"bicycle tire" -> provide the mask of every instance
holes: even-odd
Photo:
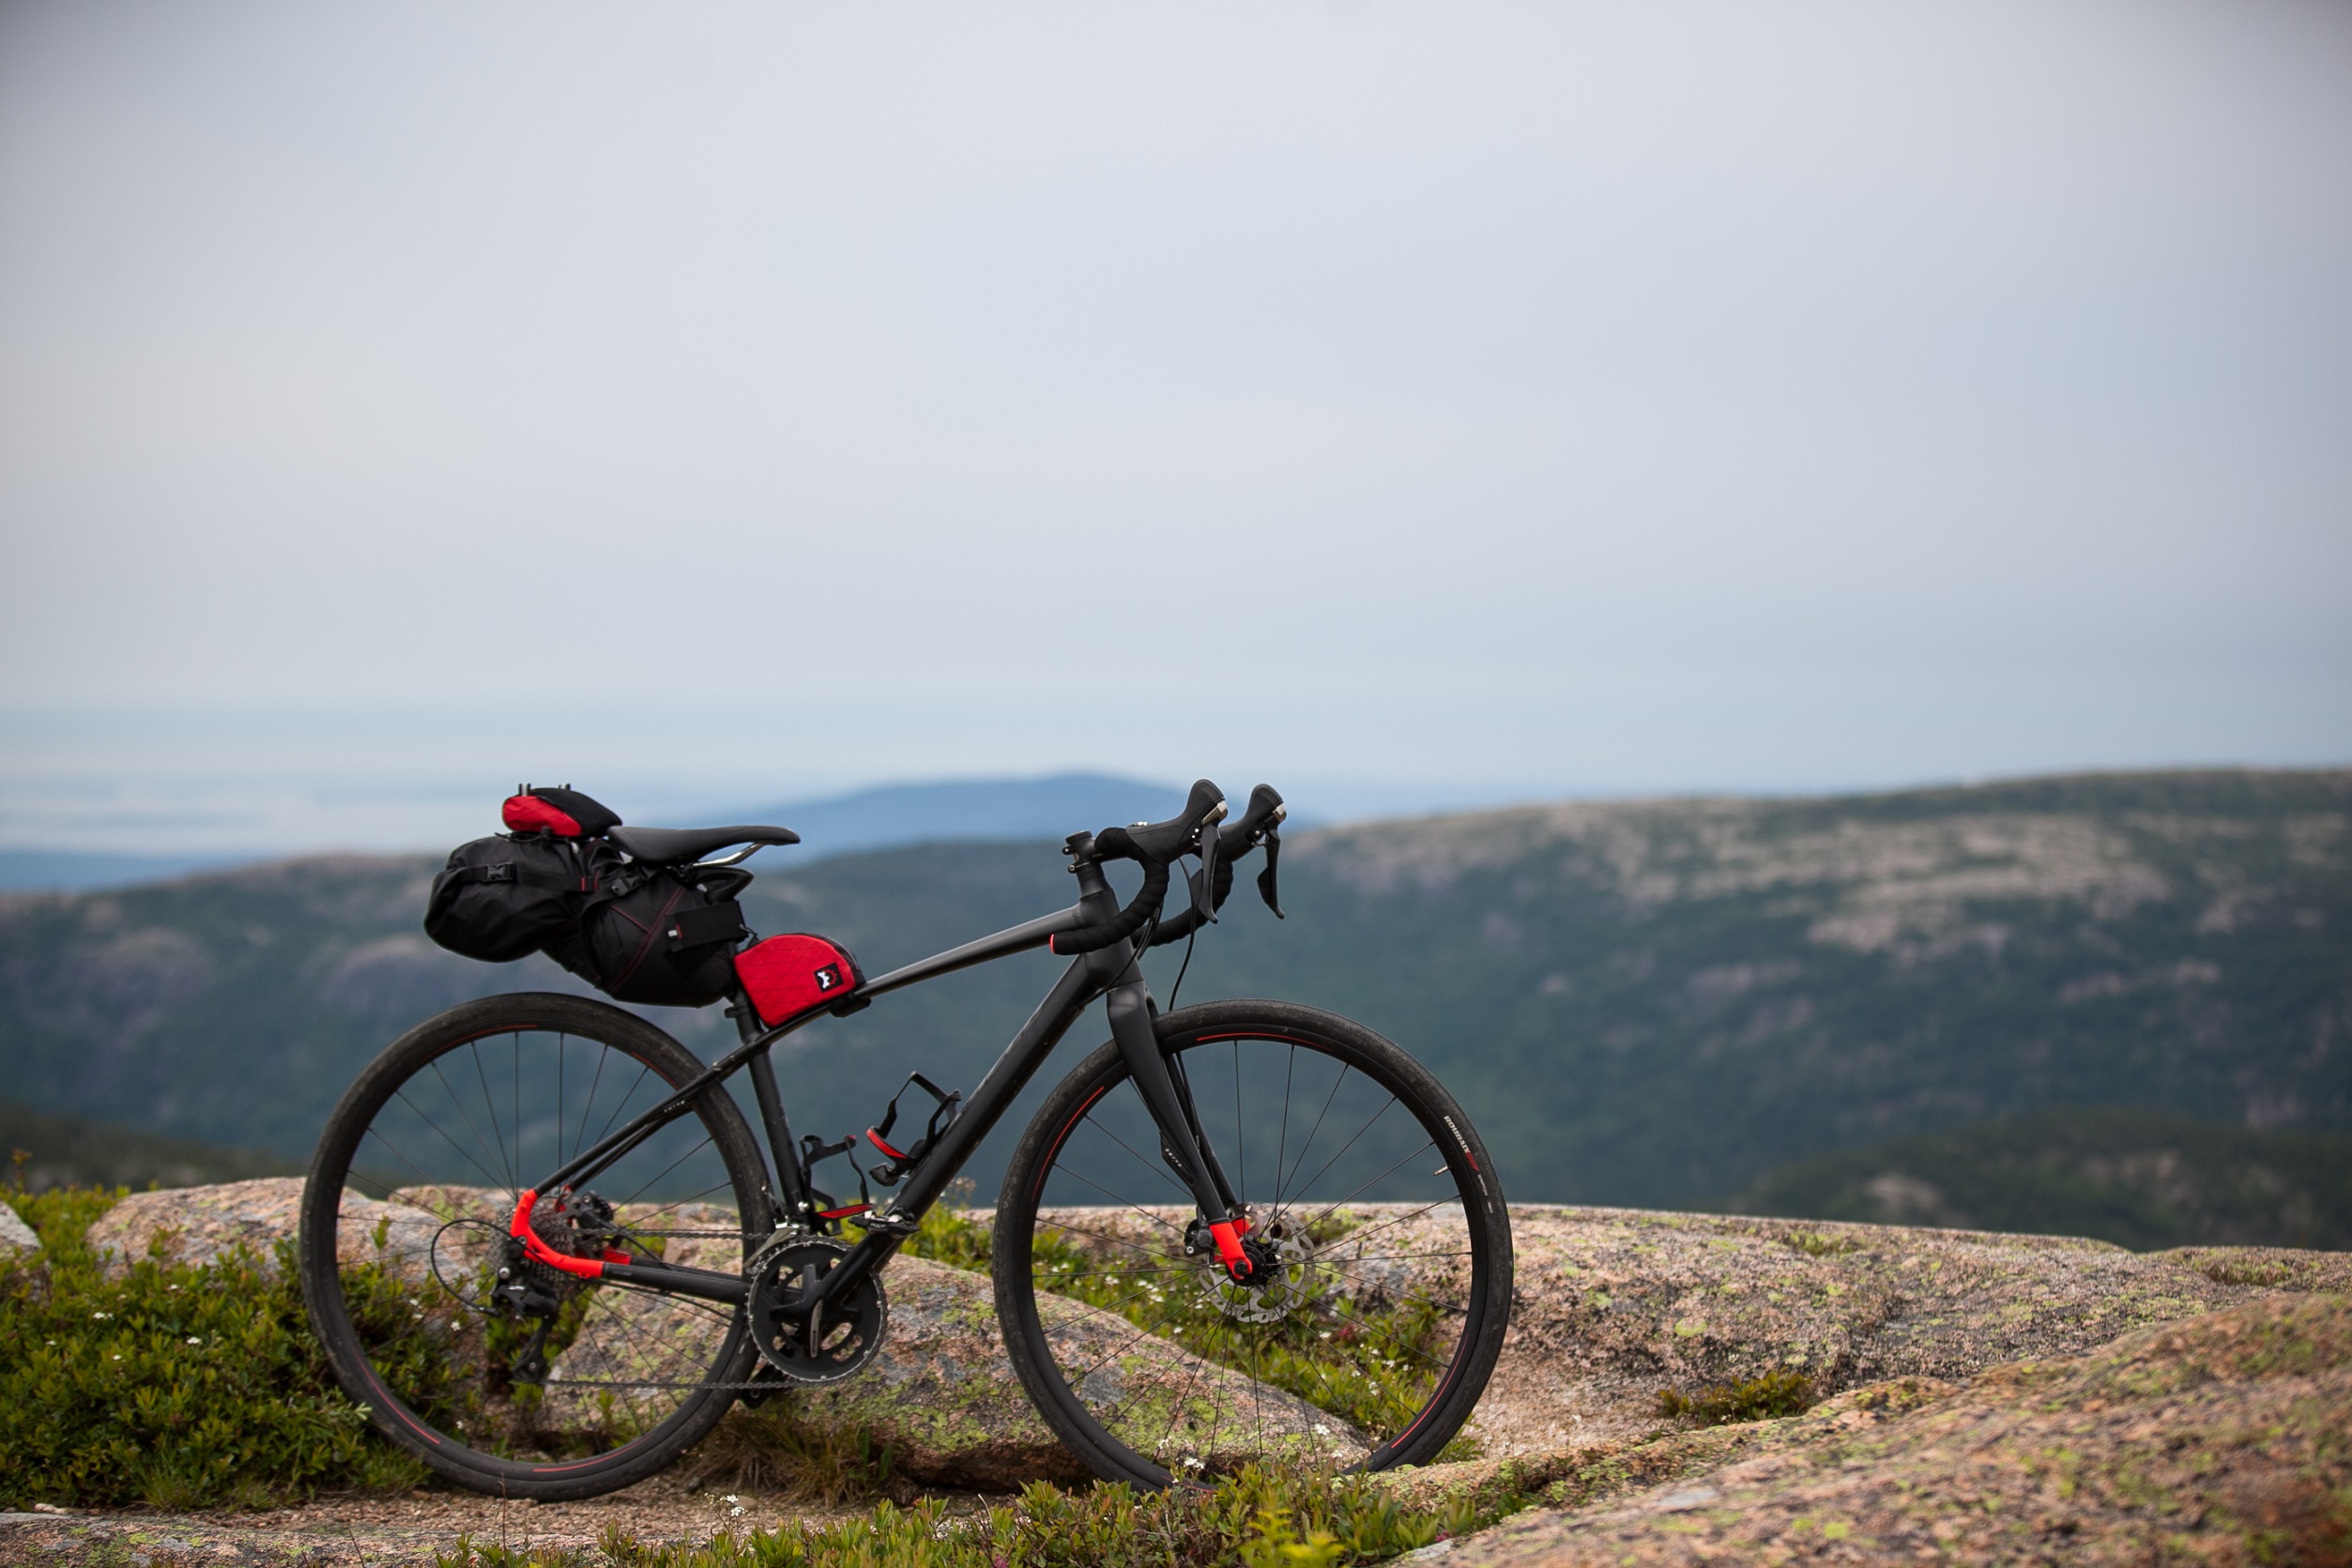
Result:
[[[566,1338],[536,1386],[500,1370],[517,1332],[465,1292],[470,1277],[486,1292],[492,1231],[503,1232],[517,1184],[531,1182],[628,1116],[639,1113],[704,1070],[689,1051],[649,1022],[599,1000],[525,992],[463,1003],[407,1031],[363,1070],[329,1118],[309,1169],[298,1247],[306,1309],[336,1379],[379,1431],[447,1479],[481,1493],[552,1501],[593,1497],[634,1483],[665,1468],[717,1423],[752,1371],[756,1354],[741,1309],[600,1284],[570,1284],[548,1341]],[[613,1211],[636,1241],[701,1266],[733,1270],[769,1227],[766,1165],[736,1104],[716,1085],[644,1149],[688,1173],[650,1197],[633,1192]],[[473,1162],[486,1186],[440,1180],[457,1164],[420,1131],[429,1125]],[[607,1068],[638,1068],[608,1116],[602,1103]],[[512,1103],[501,1108],[484,1056],[505,1080],[512,1054]],[[428,1115],[436,1081],[464,1118]],[[482,1084],[479,1106],[459,1090],[468,1066]],[[636,1181],[634,1150],[605,1175]],[[708,1183],[701,1197],[670,1197],[683,1180]],[[596,1068],[584,1100],[578,1083],[590,1058]],[[483,1109],[498,1147],[480,1135]]]
[[[1238,1000],[1194,1005],[1155,1020],[1162,1051],[1183,1066],[1213,1147],[1260,1235],[1295,1248],[1254,1297],[1176,1246],[1175,1225],[1193,1204],[1170,1171],[1153,1170],[1172,1191],[1154,1210],[1120,1195],[1090,1207],[1055,1202],[1097,1182],[1086,1145],[1098,1142],[1131,1183],[1151,1168],[1131,1135],[1150,1124],[1115,1043],[1091,1053],[1048,1096],[1027,1128],[1008,1167],[993,1225],[994,1291],[1008,1355],[1043,1419],[1098,1476],[1154,1488],[1281,1456],[1327,1459],[1344,1469],[1377,1470],[1440,1458],[1473,1411],[1500,1354],[1511,1300],[1513,1263],[1507,1211],[1487,1151],[1453,1097],[1416,1060],[1373,1030],[1336,1014],[1283,1001]],[[1406,1112],[1376,1155],[1359,1151],[1389,1115],[1384,1103],[1314,1177],[1300,1177],[1343,1089],[1355,1078]],[[1291,1103],[1303,1057],[1332,1082],[1312,1133],[1291,1161]],[[1271,1173],[1256,1149],[1266,1144],[1276,1053],[1289,1059]],[[1306,1190],[1352,1157],[1336,1199]],[[1230,1047],[1230,1122],[1224,1120],[1219,1073]],[[1433,1148],[1444,1160],[1434,1173],[1415,1155]]]

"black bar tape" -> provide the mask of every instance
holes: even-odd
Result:
[[[1184,939],[1204,923],[1196,908],[1188,906],[1172,920],[1162,922],[1153,936],[1150,945],[1155,947]],[[1214,907],[1221,909],[1230,894],[1233,879],[1233,860],[1221,858],[1217,864],[1213,891]]]
[[[1084,926],[1069,932],[1058,933],[1048,940],[1049,951],[1059,955],[1073,956],[1093,951],[1132,937],[1152,917],[1163,903],[1169,881],[1168,865],[1163,861],[1149,861],[1145,863],[1145,881],[1136,899],[1117,916],[1104,924]]]

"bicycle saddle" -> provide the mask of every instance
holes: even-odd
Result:
[[[616,827],[607,831],[608,840],[638,861],[664,864],[696,860],[715,850],[741,844],[787,845],[801,842],[798,834],[789,829],[771,826],[730,826],[696,829],[674,830],[636,827]]]

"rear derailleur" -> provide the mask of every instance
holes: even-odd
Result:
[[[510,1235],[501,1238],[496,1286],[491,1288],[489,1304],[492,1314],[532,1325],[528,1338],[509,1367],[517,1385],[542,1386],[552,1367],[544,1347],[563,1304],[581,1291],[584,1282],[529,1256],[521,1239]],[[540,1207],[531,1216],[531,1229],[552,1250],[569,1256],[598,1257],[624,1238],[611,1204],[593,1193],[563,1194],[556,1201]]]

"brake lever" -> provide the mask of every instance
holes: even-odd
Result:
[[[1263,902],[1278,920],[1288,919],[1278,902],[1276,873],[1279,844],[1279,833],[1270,827],[1261,841],[1265,855],[1265,863],[1256,880],[1256,885]]]
[[[1199,919],[1209,923],[1217,923],[1214,891],[1218,860],[1221,844],[1216,820],[1203,824],[1199,835],[1199,872],[1192,880],[1193,906]]]

